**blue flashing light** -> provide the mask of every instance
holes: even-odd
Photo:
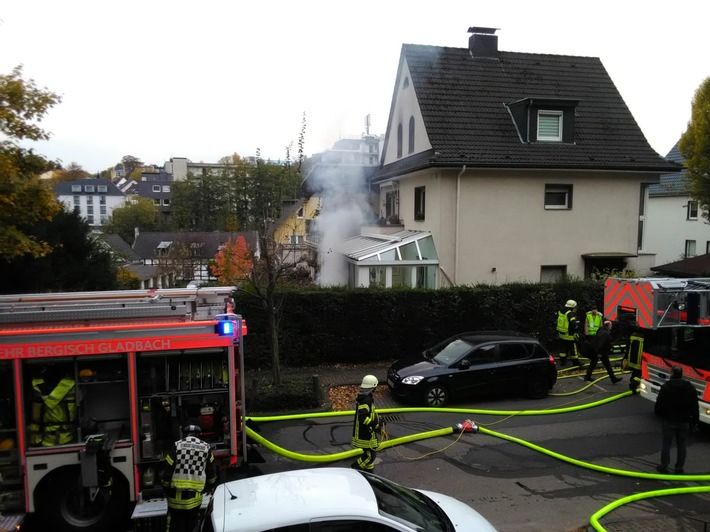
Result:
[[[217,332],[219,336],[235,336],[235,328],[236,322],[229,320],[221,320],[217,322]]]

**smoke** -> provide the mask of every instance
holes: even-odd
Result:
[[[359,234],[362,225],[374,223],[372,209],[368,201],[368,189],[364,167],[341,165],[335,166],[317,165],[309,177],[309,185],[322,199],[321,211],[315,222],[315,230],[320,236],[319,250],[320,270],[316,282],[322,286],[347,285],[348,281],[348,271],[346,258],[338,251],[338,245],[345,239]]]

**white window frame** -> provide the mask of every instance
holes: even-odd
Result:
[[[169,193],[170,191],[170,185],[162,185],[162,192]]]
[[[105,185],[98,185],[97,188],[97,192],[102,193],[102,192],[105,193],[107,192],[107,186]]]
[[[74,192],[81,192],[82,189],[81,185],[72,185],[71,187],[71,191]]]
[[[689,200],[686,207],[687,211],[687,220],[698,220],[698,202],[694,200]]]
[[[85,192],[90,193],[94,193],[95,189],[94,185],[85,185]]]
[[[572,201],[573,185],[569,184],[545,184],[544,197],[544,206],[545,210],[571,210],[572,206]],[[564,203],[548,203],[548,194],[564,194]]]
[[[545,141],[558,142],[562,141],[563,127],[563,111],[545,110],[538,110],[537,131],[537,141]]]
[[[696,240],[686,240],[685,243],[685,258],[689,258],[693,257],[697,255]]]
[[[152,191],[155,192],[160,192],[161,190],[161,186],[159,185],[152,185]]]

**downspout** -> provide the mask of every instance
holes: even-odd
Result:
[[[455,258],[454,281],[458,285],[459,259],[459,236],[460,214],[460,180],[462,175],[466,170],[466,165],[463,165],[461,171],[457,174],[456,192],[455,237],[454,243],[455,249]]]

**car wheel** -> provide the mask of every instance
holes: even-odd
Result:
[[[430,407],[444,407],[448,403],[449,399],[449,392],[445,387],[438,384],[434,384],[427,388],[426,392],[424,397],[426,405]]]
[[[537,379],[530,381],[528,387],[528,394],[530,398],[535,399],[541,399],[547,396],[549,388],[547,381],[543,379]]]

